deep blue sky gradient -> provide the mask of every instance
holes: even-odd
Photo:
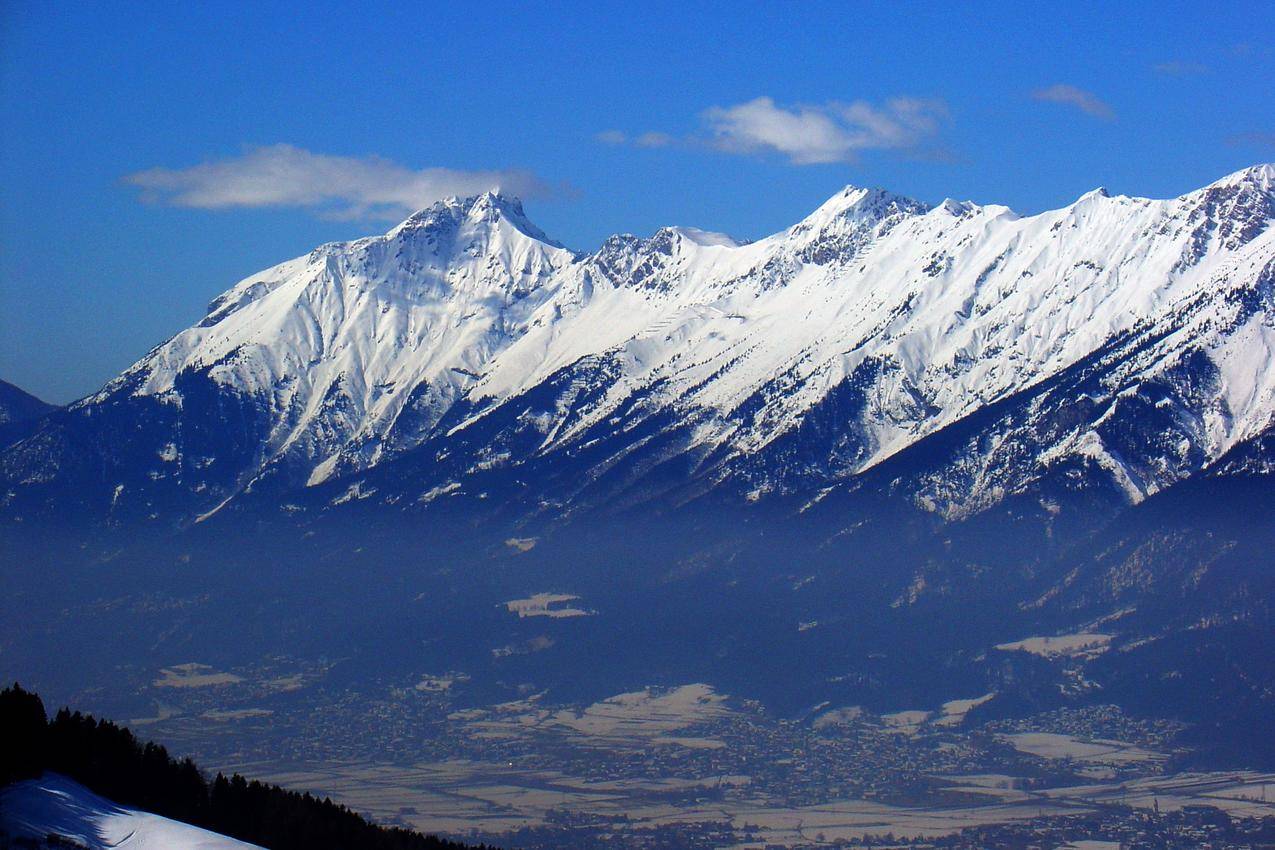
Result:
[[[357,10],[329,4],[43,3],[6,0],[0,13],[0,377],[60,403],[89,392],[174,332],[200,318],[206,302],[242,277],[322,243],[386,230],[385,221],[332,221],[302,209],[196,210],[144,203],[121,176],[156,166],[176,168],[238,155],[249,145],[288,143],[322,154],[385,157],[415,168],[528,169],[559,189],[555,196],[527,202],[528,212],[550,235],[577,249],[591,249],[612,232],[648,233],[665,224],[688,224],[753,239],[795,222],[846,183],[881,186],[934,203],[946,197],[1005,203],[1026,214],[1068,203],[1097,184],[1128,195],[1173,196],[1252,163],[1275,160],[1275,3],[1073,3],[887,4],[422,4],[398,2]],[[944,100],[951,116],[937,137],[943,157],[868,150],[857,162],[798,166],[775,154],[733,155],[694,145],[649,149],[601,144],[598,132],[697,134],[706,108],[738,104],[765,95],[784,105],[912,97]],[[1062,83],[1090,91],[1113,109],[1116,120],[1103,120],[1066,105],[1033,100],[1032,91]]]

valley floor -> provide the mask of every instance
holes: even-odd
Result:
[[[761,847],[806,847],[886,838],[930,840],[978,827],[1016,826],[1029,829],[1046,819],[1091,819],[1118,806],[1130,808],[1130,821],[1140,821],[1152,813],[1157,802],[1165,814],[1204,805],[1217,808],[1233,818],[1275,818],[1275,806],[1259,801],[1260,788],[1275,782],[1275,773],[1184,773],[1124,782],[1018,790],[1012,787],[1023,778],[1006,775],[951,776],[934,804],[898,805],[852,798],[794,807],[746,785],[726,794],[714,795],[712,782],[660,780],[602,783],[548,771],[502,771],[498,765],[478,763],[425,764],[408,767],[361,764],[279,766],[250,761],[234,769],[255,771],[273,782],[326,790],[346,804],[384,820],[522,847],[588,847],[604,836],[614,846]],[[680,800],[671,798],[670,787],[689,793]],[[957,795],[967,797],[964,805],[950,802]]]
[[[1144,830],[1159,817],[1179,817],[1183,829],[1199,827],[1197,806],[1208,806],[1230,819],[1275,818],[1275,773],[1185,771],[1180,723],[1133,718],[1113,706],[1065,709],[1018,720],[970,721],[965,715],[983,701],[977,694],[936,707],[877,715],[852,707],[819,706],[801,718],[775,718],[758,703],[729,697],[704,684],[640,690],[581,706],[550,704],[538,694],[493,706],[463,706],[452,692],[464,683],[444,673],[424,678],[413,687],[378,687],[372,696],[308,686],[305,706],[283,697],[307,679],[267,675],[255,701],[227,701],[230,690],[247,686],[208,668],[164,672],[165,701],[153,717],[140,719],[149,734],[219,770],[239,772],[299,790],[327,795],[382,822],[517,848],[630,847],[805,847],[894,839],[953,840],[963,830],[1071,830],[1084,822],[1092,839],[1124,829]]]

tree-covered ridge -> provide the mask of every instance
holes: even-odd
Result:
[[[16,684],[0,692],[0,785],[40,775],[44,770],[63,774],[119,804],[155,813],[274,850],[471,850],[468,846],[399,828],[379,826],[333,801],[234,776],[219,775],[209,781],[190,758],[175,760],[162,745],[139,741],[127,728],[62,707],[50,721],[41,698]]]

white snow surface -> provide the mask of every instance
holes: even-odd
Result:
[[[1107,651],[1113,636],[1108,634],[1094,633],[1077,633],[1065,635],[1032,637],[996,645],[995,649],[1003,651],[1021,651],[1047,658],[1072,657],[1094,657]]]
[[[495,407],[584,358],[604,357],[619,369],[601,397],[538,420],[547,449],[604,420],[633,393],[698,418],[697,440],[746,456],[798,426],[811,406],[859,369],[869,398],[857,426],[871,447],[846,473],[860,472],[975,410],[1054,375],[1130,330],[1162,329],[1116,376],[1125,384],[1152,379],[1175,365],[1188,348],[1204,351],[1221,372],[1216,401],[1197,426],[1211,458],[1271,424],[1275,403],[1275,320],[1267,308],[1245,311],[1236,294],[1275,272],[1275,166],[1262,164],[1175,199],[1153,200],[1091,192],[1065,208],[1022,218],[1004,206],[948,201],[932,207],[879,190],[847,187],[793,227],[750,244],[691,228],[665,228],[648,239],[614,236],[592,255],[578,255],[551,241],[527,220],[518,201],[491,194],[436,203],[381,236],[332,244],[244,279],[212,304],[207,318],[154,350],[83,405],[126,391],[181,404],[176,380],[183,371],[206,370],[213,380],[260,401],[273,426],[258,469],[282,457],[308,471],[308,484],[365,469],[421,443],[451,407],[464,399],[474,404],[460,431]],[[1081,437],[1058,451],[1087,454],[1110,466],[1102,442]],[[731,417],[745,399],[774,386],[754,417]],[[1127,487],[1135,501],[1155,485],[1131,480]]]
[[[160,816],[120,806],[93,793],[83,786],[59,774],[47,773],[38,779],[22,781],[0,790],[0,824],[11,837],[42,840],[55,833],[89,850],[124,848],[128,850],[250,850],[256,846]]]

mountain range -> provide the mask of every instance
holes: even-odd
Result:
[[[750,244],[688,228],[664,228],[651,237],[613,236],[595,254],[575,255],[531,225],[517,201],[496,194],[439,202],[381,236],[329,245],[244,279],[213,302],[206,318],[153,350],[103,389],[52,417],[3,458],[10,513],[60,510],[59,487],[73,481],[89,516],[150,517],[180,526],[264,487],[279,495],[340,481],[337,496],[424,503],[469,490],[492,468],[570,465],[573,480],[540,495],[572,508],[588,504],[587,485],[621,469],[607,498],[721,490],[757,500],[773,493],[810,492],[845,482],[980,410],[1083,369],[1091,386],[1032,412],[1048,416],[1066,407],[1074,418],[1012,461],[990,445],[956,469],[961,481],[917,482],[917,497],[946,516],[974,512],[1062,467],[1080,465],[1132,503],[1190,476],[1269,427],[1275,407],[1275,360],[1269,308],[1275,271],[1275,167],[1253,167],[1175,200],[1155,201],[1090,192],[1068,208],[1021,218],[1007,208],[946,201],[935,208],[881,191],[846,188],[793,228]],[[407,462],[388,482],[373,472]],[[1133,436],[1122,423],[1133,417],[1142,433]],[[109,441],[125,421],[134,432]]]
[[[399,587],[405,553],[449,566],[449,597],[569,589],[604,612],[641,604],[659,612],[649,624],[620,618],[634,644],[615,677],[714,675],[802,700],[930,696],[973,671],[1029,705],[1061,698],[1002,670],[995,639],[1099,627],[1118,636],[1110,653],[1084,663],[1095,688],[1125,695],[1172,692],[1182,712],[1213,718],[1223,697],[1255,716],[1271,716],[1272,662],[1246,650],[1270,637],[1275,452],[1275,166],[1261,164],[1174,199],[1154,200],[1090,192],[1065,208],[1022,217],[1006,207],[948,200],[932,206],[881,190],[847,187],[791,228],[751,243],[684,226],[610,238],[594,253],[571,252],[536,228],[516,199],[493,193],[435,203],[382,235],[328,245],[243,279],[210,304],[207,314],[80,402],[22,417],[0,454],[0,515],[10,542],[54,527],[95,558],[145,537],[170,554],[271,537],[280,564],[343,554],[345,564]],[[698,615],[677,598],[692,588],[711,595],[717,650],[665,647],[654,630],[683,628]],[[760,686],[751,663],[764,650],[738,633],[764,609],[763,622],[786,636],[763,652],[801,659]],[[1208,680],[1218,659],[1240,659],[1242,673]],[[550,681],[553,665],[539,656],[522,675]],[[950,638],[922,645],[914,630],[924,621]],[[867,670],[862,658],[888,644],[896,656]]]

